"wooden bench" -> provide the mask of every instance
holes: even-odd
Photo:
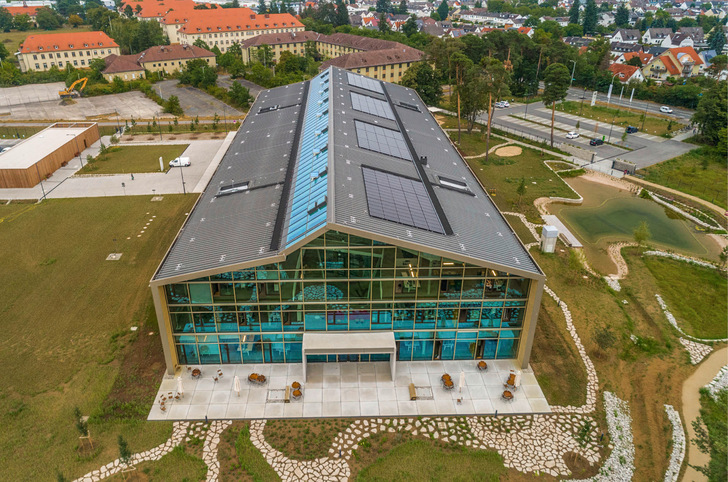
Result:
[[[417,400],[417,396],[415,387],[414,383],[410,383],[409,385],[409,389],[410,399],[412,401]]]
[[[290,392],[291,390],[289,386],[286,386],[284,398],[284,403],[290,403]]]

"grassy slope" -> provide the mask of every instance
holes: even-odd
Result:
[[[642,174],[645,180],[669,187],[711,202],[724,208],[728,208],[728,165],[724,158],[718,160],[705,148],[698,148],[674,158],[638,171],[638,174]],[[705,170],[703,166],[704,160],[708,161]]]
[[[523,147],[523,152],[520,156],[508,157],[490,155],[487,164],[484,157],[467,161],[485,189],[496,188],[496,194],[493,199],[498,207],[505,212],[514,210],[522,212],[532,221],[541,222],[536,209],[533,205],[533,201],[539,197],[550,196],[573,198],[578,197],[561,178],[545,166],[540,152],[535,149]],[[519,197],[516,191],[523,176],[526,183],[526,193],[521,200],[519,209]]]
[[[148,316],[151,303],[148,281],[194,201],[194,196],[166,196],[162,202],[152,202],[146,197],[76,199],[46,201],[11,221],[0,224],[0,245],[10,247],[0,259],[0,283],[3,287],[0,327],[6,335],[0,340],[0,366],[4,367],[3,382],[0,388],[0,423],[4,428],[0,443],[0,465],[9,480],[50,479],[56,469],[71,477],[80,475],[118,456],[117,434],[123,434],[133,451],[146,450],[164,441],[171,432],[171,423],[121,422],[91,423],[90,428],[97,451],[88,458],[79,458],[75,450],[78,441],[72,418],[73,406],[79,406],[83,414],[93,414],[101,409],[119,370],[118,352],[131,341],[130,326],[141,324]],[[106,262],[104,257],[115,250],[124,254],[119,262]],[[149,219],[155,219],[141,238],[135,236]]]
[[[189,145],[160,145],[138,146],[117,146],[110,148],[107,154],[98,156],[94,161],[89,162],[80,170],[78,174],[105,174],[128,173],[159,172],[159,157],[163,158],[165,171],[168,167],[169,161],[181,155]]]
[[[412,440],[397,447],[384,457],[379,459],[360,473],[356,480],[365,481],[385,481],[426,480],[459,481],[498,481],[505,472],[500,455],[494,452],[462,448],[461,450],[449,451],[434,447],[430,442],[419,440]]]
[[[728,289],[728,283],[724,274],[713,269],[705,268],[673,260],[650,256],[641,259],[655,279],[660,294],[663,298],[671,312],[675,315],[680,326],[686,333],[699,338],[728,338],[728,328],[726,324],[726,313],[728,313],[728,303],[726,299],[726,293]]]

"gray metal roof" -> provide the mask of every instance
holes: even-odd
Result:
[[[384,88],[382,93],[350,85],[346,75],[357,75],[334,67],[310,80],[311,89],[319,89],[320,75],[329,75],[328,150],[320,155],[327,155],[326,229],[356,230],[383,239],[475,261],[542,277],[542,273],[414,90],[375,80]],[[154,277],[158,280],[219,269],[286,253],[286,232],[291,220],[291,206],[295,204],[293,184],[301,157],[301,131],[306,132],[304,124],[311,121],[314,105],[305,105],[310,82],[304,82],[262,92],[254,104],[225,156]],[[447,234],[443,234],[369,216],[362,168],[378,170],[424,182]],[[417,157],[427,156],[427,165],[358,147],[355,120],[394,130],[403,125],[411,149]],[[352,109],[351,92],[387,101],[395,113],[395,120]],[[220,186],[232,183],[249,182],[247,191],[217,197]],[[469,192],[441,185],[440,178],[466,184]],[[278,105],[278,110],[259,113],[264,108]],[[313,91],[310,99],[318,98]]]

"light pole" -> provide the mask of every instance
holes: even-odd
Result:
[[[44,187],[42,183],[42,179],[39,172],[38,163],[35,163],[35,165],[39,181],[42,191],[42,199],[45,199],[46,197],[45,190],[44,192]]]
[[[183,190],[183,194],[186,194],[185,182],[184,180],[182,163],[180,159],[179,165],[180,167],[181,178]]]
[[[81,164],[81,168],[85,167],[84,166],[82,158],[81,151],[79,150],[77,136],[76,136],[73,134],[66,134],[72,136],[73,136],[76,148],[79,158],[79,160]]]

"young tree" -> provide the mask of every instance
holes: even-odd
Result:
[[[471,60],[460,51],[455,51],[450,57],[450,65],[455,73],[455,91],[457,99],[458,138],[458,145],[461,141],[461,96],[465,87],[465,74],[473,64],[472,60]]]
[[[124,15],[128,18],[132,18],[134,14],[132,7],[128,4],[124,7],[123,13],[124,11]]]
[[[180,116],[183,114],[183,110],[180,104],[179,98],[175,95],[171,95],[165,103],[164,108],[164,112],[169,113],[175,116]]]
[[[519,195],[518,204],[520,208],[522,198],[526,193],[527,188],[526,186],[525,179],[523,176],[520,181],[519,185],[516,190],[516,193]]]
[[[647,242],[651,235],[647,221],[642,221],[638,227],[633,231],[633,236],[636,243],[640,246]]]
[[[583,25],[585,35],[586,34],[591,34],[596,32],[598,24],[598,10],[596,4],[594,0],[587,0],[584,12],[582,25]]]
[[[542,98],[545,106],[552,106],[551,133],[550,144],[553,148],[555,113],[555,105],[557,101],[563,100],[566,96],[571,78],[569,70],[561,63],[555,63],[548,66],[544,72],[544,82],[545,86]]]
[[[569,16],[569,24],[579,24],[580,10],[579,11],[580,4],[580,0],[574,0],[568,12]]]
[[[379,17],[378,26],[379,31],[383,33],[389,33],[391,32],[391,28],[387,20],[386,15],[385,13],[380,13]]]
[[[625,28],[629,26],[629,11],[625,5],[621,4],[617,9],[615,13],[615,23],[617,27],[621,28]]]
[[[448,17],[449,12],[449,8],[446,0],[442,0],[442,1],[438,8],[437,7],[437,12],[439,16],[442,21],[446,20]]]
[[[5,32],[9,32],[13,25],[13,18],[9,11],[5,7],[0,7],[0,29]]]
[[[188,62],[186,66],[182,71],[179,77],[180,84],[188,84],[203,89],[216,84],[217,77],[217,73],[213,68],[209,66],[205,60],[197,59]]]
[[[631,58],[626,62],[626,65],[635,66],[639,68],[643,67],[642,66],[642,62],[639,56],[635,56]]]
[[[434,70],[428,62],[419,62],[412,65],[405,73],[401,81],[401,85],[415,90],[424,102],[428,105],[436,105],[442,96],[442,88]]]
[[[117,440],[119,451],[119,462],[128,468],[132,461],[132,454],[125,439],[124,439],[122,435],[119,435]]]
[[[15,16],[13,20],[13,24],[16,29],[20,31],[25,31],[29,30],[32,24],[29,15],[25,14]]]
[[[402,32],[408,37],[418,32],[418,29],[416,21],[413,15],[411,15],[402,27]]]
[[[269,45],[264,44],[256,49],[256,56],[261,63],[266,67],[267,67],[273,62],[274,56],[272,49]]]
[[[472,130],[478,117],[488,109],[488,96],[486,95],[487,85],[483,72],[479,65],[475,65],[471,62],[466,64],[464,74],[460,80],[456,89],[458,100],[458,107],[460,116],[466,121],[467,130],[468,134],[472,133]]]
[[[511,77],[502,62],[494,58],[486,57],[482,60],[483,74],[485,80],[488,99],[487,107],[488,113],[488,119],[486,133],[486,163],[489,155],[491,129],[493,114],[493,103],[502,99],[510,94],[509,84]]]
[[[247,108],[252,100],[252,96],[250,94],[249,89],[243,86],[237,82],[233,82],[233,83],[229,91],[229,95],[232,101],[236,104],[244,108]]]

